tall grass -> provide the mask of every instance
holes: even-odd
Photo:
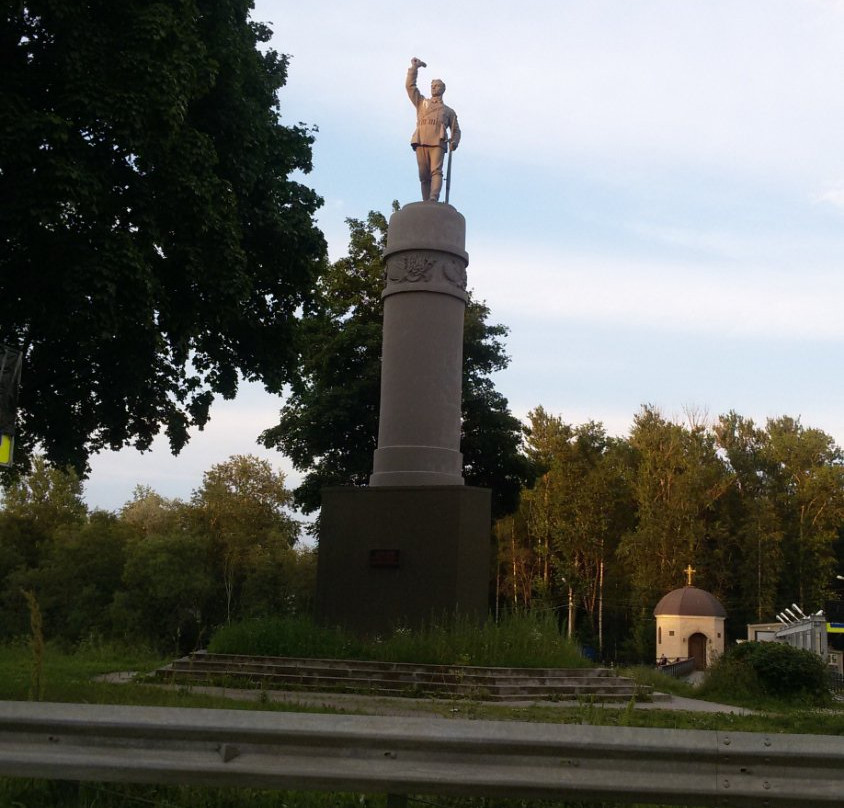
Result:
[[[30,645],[32,653],[31,681],[29,698],[39,701],[43,699],[44,691],[44,666],[45,644],[43,629],[43,622],[40,608],[34,593],[30,591],[21,590],[27,603],[30,616],[30,626],[31,630]]]
[[[386,804],[386,797],[336,793],[271,791],[247,788],[222,788],[195,786],[170,786],[158,785],[9,779],[0,779],[0,808],[107,808],[234,808],[248,807],[253,808],[337,808],[344,806],[359,808],[378,808]]]
[[[268,656],[290,656],[312,658],[346,658],[355,659],[365,657],[365,646],[354,637],[338,629],[319,626],[305,616],[249,619],[223,626],[215,633],[208,644],[208,650],[215,653]]]
[[[157,654],[144,647],[130,647],[120,643],[87,641],[74,650],[69,651],[53,643],[42,645],[39,654],[38,688],[34,691],[33,654],[30,641],[22,639],[0,645],[0,700],[84,701],[95,703],[110,700],[108,694],[118,686],[101,683],[94,680],[98,675],[120,671],[151,671],[167,662]]]
[[[461,617],[443,619],[413,630],[398,628],[386,637],[365,641],[339,629],[320,627],[303,617],[257,619],[229,625],[219,630],[209,644],[209,651],[216,653],[317,658],[340,658],[450,665],[468,665],[498,667],[555,668],[587,667],[591,664],[581,656],[577,647],[562,637],[552,614],[510,614],[497,624],[490,621],[482,625],[470,619]]]

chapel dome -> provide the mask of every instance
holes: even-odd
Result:
[[[721,603],[712,595],[706,591],[693,586],[685,586],[669,593],[662,598],[654,609],[654,615],[693,616],[726,618],[726,612]]]

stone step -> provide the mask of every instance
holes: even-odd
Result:
[[[493,683],[498,686],[530,684],[534,686],[563,687],[577,687],[585,683],[595,683],[599,686],[610,686],[618,681],[618,677],[569,676],[565,670],[558,676],[547,675],[536,676],[529,673],[522,675],[511,673],[503,676],[493,672],[465,672],[461,669],[451,669],[447,672],[421,670],[372,672],[367,670],[323,667],[316,669],[300,666],[264,665],[255,662],[231,664],[220,661],[204,661],[178,660],[170,665],[167,670],[189,674],[201,672],[205,674],[250,676],[257,675],[292,681],[304,681],[316,679],[332,679],[338,682],[370,679],[407,685],[420,684],[435,684],[452,686],[459,684],[479,685]]]
[[[375,679],[358,679],[323,677],[318,679],[308,678],[298,679],[258,673],[221,673],[213,671],[172,671],[164,670],[161,676],[169,681],[216,682],[224,681],[228,684],[238,684],[267,689],[280,689],[297,688],[313,690],[357,692],[383,695],[469,697],[481,700],[533,700],[574,699],[582,697],[594,697],[600,700],[620,699],[629,700],[638,690],[631,684],[605,685],[583,679],[580,684],[563,687],[544,686],[527,684],[504,686],[493,683],[478,684],[468,683],[453,684],[432,682],[415,684],[392,682]]]
[[[535,668],[513,667],[491,667],[394,662],[370,660],[331,659],[223,654],[215,654],[204,651],[199,651],[182,659],[196,662],[223,662],[227,664],[241,664],[280,665],[286,667],[304,667],[310,669],[328,668],[332,670],[351,670],[440,672],[449,673],[459,669],[466,674],[490,675],[503,676],[507,675],[560,676],[580,677],[613,676],[612,670],[607,668]]]
[[[200,652],[173,662],[155,673],[157,678],[185,682],[228,682],[271,689],[297,688],[311,690],[364,692],[382,695],[469,697],[484,700],[560,700],[587,697],[603,700],[627,700],[644,691],[631,680],[615,676],[609,669],[570,669],[486,668],[471,666],[422,665],[410,663],[387,663],[351,660],[317,660],[294,658],[209,654]]]
[[[161,676],[180,674],[187,676],[200,676],[205,679],[220,678],[232,678],[298,685],[321,684],[340,686],[359,687],[369,682],[398,687],[426,687],[440,689],[448,689],[459,687],[466,689],[486,687],[501,691],[526,689],[569,690],[576,692],[587,690],[635,690],[633,683],[620,677],[576,678],[552,678],[514,677],[498,678],[473,675],[462,676],[458,674],[447,678],[418,676],[413,678],[407,677],[335,675],[327,671],[317,673],[305,671],[285,672],[278,670],[262,669],[258,666],[235,668],[213,665],[187,665],[175,663],[160,671]]]

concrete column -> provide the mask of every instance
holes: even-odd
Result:
[[[462,384],[462,350],[466,292],[465,218],[450,205],[426,202],[408,204],[391,217],[387,234],[383,337],[379,431],[370,486],[464,485],[460,447]]]

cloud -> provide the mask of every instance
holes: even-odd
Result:
[[[267,394],[259,384],[243,382],[236,401],[217,400],[212,407],[210,420],[204,430],[191,429],[191,440],[178,456],[172,456],[165,437],[155,439],[151,452],[142,453],[128,447],[117,452],[103,452],[91,459],[92,474],[85,486],[85,499],[90,505],[109,510],[117,510],[129,500],[136,485],[148,485],[164,496],[186,500],[201,485],[203,474],[216,464],[224,462],[234,454],[254,455],[269,461],[275,469],[285,474],[287,486],[291,489],[301,483],[301,476],[293,470],[289,460],[277,451],[264,448],[256,442],[259,432],[277,424],[281,403],[278,397]]]
[[[814,201],[819,203],[828,204],[840,209],[844,213],[844,186],[832,188],[818,194],[814,197]]]
[[[839,5],[798,0],[716,0],[705,3],[678,3],[673,0],[594,0],[588,3],[555,3],[527,0],[519,4],[469,1],[455,5],[440,21],[420,23],[417,6],[371,1],[352,4],[328,4],[317,0],[290,16],[281,12],[280,0],[258,0],[255,18],[285,20],[277,26],[278,48],[294,52],[290,82],[283,96],[307,107],[305,117],[327,127],[341,127],[349,143],[359,138],[407,138],[410,112],[402,88],[404,69],[414,53],[429,62],[423,79],[442,74],[465,129],[467,148],[484,157],[557,165],[576,159],[596,165],[679,163],[729,167],[733,171],[797,176],[844,168],[840,138],[844,117],[840,78],[844,73],[844,16]],[[380,43],[378,49],[348,45],[367,41]],[[441,36],[429,36],[431,25],[439,25]]]
[[[507,250],[502,248],[489,252],[482,247],[473,253],[469,279],[479,298],[486,299],[496,316],[505,319],[542,318],[551,322],[564,320],[604,324],[609,327],[643,327],[663,332],[732,334],[751,337],[834,340],[844,339],[844,322],[840,315],[840,302],[844,297],[844,280],[838,272],[795,273],[772,270],[764,266],[714,265],[710,262],[640,260],[612,254]]]

